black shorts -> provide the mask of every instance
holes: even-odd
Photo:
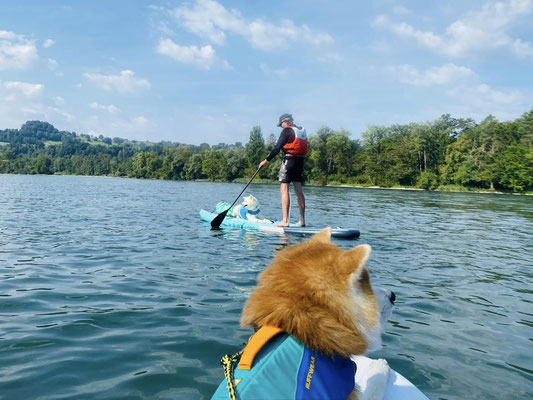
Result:
[[[298,182],[304,182],[303,175],[304,163],[305,157],[284,157],[280,168],[279,175],[279,182],[283,183]]]

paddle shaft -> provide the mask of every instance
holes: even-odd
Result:
[[[225,217],[227,213],[235,204],[240,198],[240,197],[258,173],[260,171],[261,167],[259,167],[252,176],[241,192],[239,194],[235,200],[230,206],[228,209],[221,213],[211,221],[211,224],[212,228],[218,228],[222,222]]]

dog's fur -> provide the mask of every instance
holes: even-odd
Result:
[[[247,211],[255,212],[255,211],[259,210],[259,203],[257,199],[252,195],[247,197],[243,197],[243,202],[235,207],[232,212],[232,216],[238,218],[242,218],[241,213],[241,209],[244,208],[247,210],[246,215],[246,219],[253,222],[268,223],[274,223],[270,220],[261,218],[260,214],[252,214]]]
[[[308,242],[303,242],[287,248],[278,253],[270,265],[259,275],[258,284],[245,304],[241,320],[242,325],[257,328],[267,325],[276,326],[293,336],[311,349],[329,356],[349,357],[380,348],[381,317],[388,318],[393,302],[389,293],[383,306],[378,305],[378,300],[370,284],[369,274],[365,264],[371,250],[369,245],[361,245],[347,251],[339,248],[330,242],[331,230],[328,228],[313,236]],[[357,399],[357,389],[348,398]]]

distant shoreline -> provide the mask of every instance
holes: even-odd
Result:
[[[305,186],[316,187],[336,187],[345,188],[368,189],[393,190],[416,191],[447,193],[462,193],[485,194],[512,195],[521,195],[532,196],[533,192],[526,192],[522,193],[518,192],[505,192],[496,190],[482,189],[470,189],[466,187],[462,190],[455,190],[451,189],[443,190],[436,189],[434,190],[428,190],[420,188],[410,187],[392,187],[370,186],[343,184],[330,184],[322,185],[314,183],[306,183]],[[274,181],[266,180],[262,179],[251,184],[271,184],[276,185],[280,182]],[[248,181],[242,178],[228,183],[245,183]],[[201,181],[210,182],[209,180],[196,180]]]
[[[529,196],[533,195],[533,193],[525,192],[527,193],[509,192],[505,192],[494,190],[463,190],[465,191],[459,190],[427,190],[419,188],[399,187],[390,187],[368,186],[344,185],[327,185],[325,186],[336,187],[356,188],[367,189],[375,189],[394,190],[417,191],[435,192],[444,193],[463,193],[486,194],[511,195],[524,195]]]
[[[343,184],[330,184],[322,185],[314,183],[306,183],[305,186],[312,187],[352,188],[357,189],[369,189],[390,190],[413,191],[438,192],[441,193],[461,193],[484,194],[509,195],[526,196],[533,196],[533,192],[527,192],[523,193],[515,192],[505,192],[494,190],[471,190],[467,188],[463,190],[455,190],[451,189],[445,190],[441,190],[437,189],[433,190],[428,190],[420,188],[408,187],[392,187],[370,186]],[[187,180],[175,180],[152,178],[138,178],[123,176],[101,175],[87,175],[51,174],[18,174],[0,173],[0,175],[16,175],[39,176],[69,176],[76,177],[99,178],[115,178],[141,180],[154,180],[183,182],[230,183],[247,183],[248,180],[243,178],[237,179],[231,182],[227,181],[213,181],[205,179]],[[280,182],[262,179],[259,179],[251,184],[263,184],[276,185]]]

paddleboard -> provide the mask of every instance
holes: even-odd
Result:
[[[255,222],[243,219],[226,216],[220,225],[223,227],[243,229],[256,230],[264,232],[279,233],[302,235],[313,235],[321,231],[324,228],[312,227],[299,227],[292,223],[289,227],[279,227],[272,224]],[[359,238],[360,234],[359,230],[354,229],[332,228],[332,237],[338,238],[349,239]],[[211,222],[218,214],[201,209],[200,212],[200,217],[206,221]]]
[[[384,391],[383,396],[378,398],[384,400],[429,400],[429,398],[425,395],[414,385],[407,379],[391,368],[388,369],[388,377]],[[363,393],[367,390],[368,382],[373,378],[367,374],[373,370],[372,363],[377,361],[364,356],[351,356],[352,360],[356,362],[357,368],[355,380],[361,391]]]

